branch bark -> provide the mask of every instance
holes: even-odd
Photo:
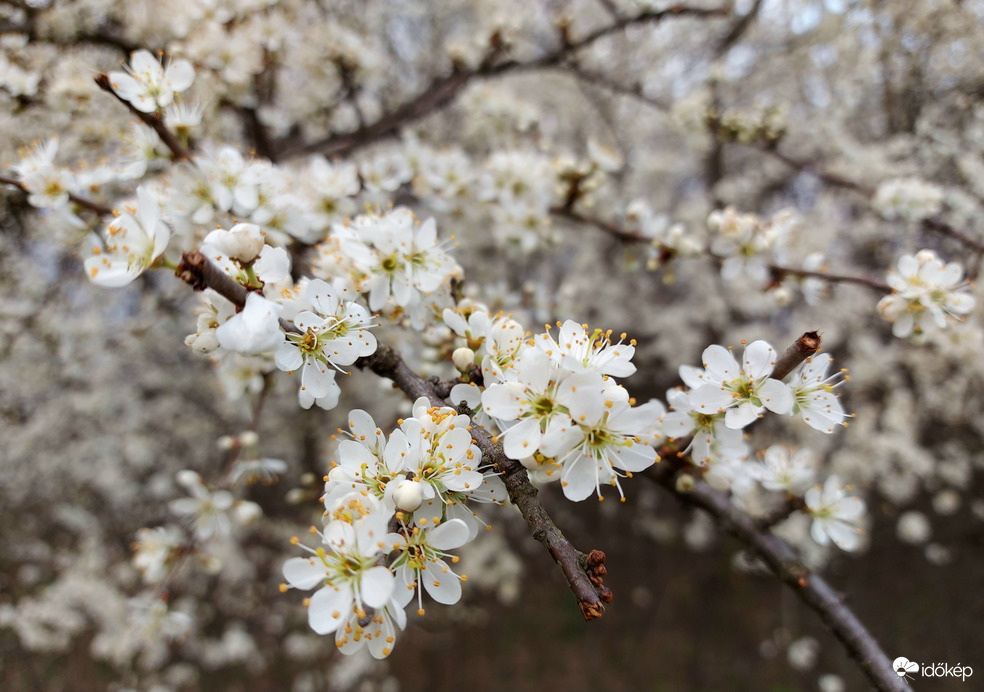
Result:
[[[79,196],[70,192],[69,195],[69,200],[75,204],[91,211],[101,216],[110,215],[113,213],[113,209],[106,205]],[[0,175],[0,184],[6,184],[16,187],[26,193],[29,192],[19,180],[8,176]]]
[[[102,73],[94,78],[95,83],[103,90],[110,94],[123,104],[139,119],[156,132],[162,141],[172,153],[174,160],[183,160],[192,161],[192,156],[188,149],[179,141],[177,137],[166,125],[163,118],[153,113],[145,113],[138,110],[128,101],[120,97],[112,88],[108,74]]]
[[[713,489],[702,481],[697,481],[688,493],[677,492],[675,474],[665,474],[656,478],[659,483],[686,504],[700,508],[709,513],[723,530],[736,538],[762,559],[769,569],[809,607],[816,612],[844,646],[879,692],[904,692],[910,688],[895,672],[888,657],[850,608],[845,605],[844,600],[821,576],[809,570],[785,541],[758,526],[750,516],[732,506],[727,495]]]

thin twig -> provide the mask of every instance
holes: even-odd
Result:
[[[716,57],[720,58],[737,43],[752,24],[757,17],[763,0],[755,0],[751,9],[734,23],[728,32],[719,42],[715,48],[714,53]]]
[[[770,264],[769,268],[780,282],[784,275],[790,275],[808,278],[816,278],[832,283],[851,283],[865,286],[881,292],[891,293],[893,289],[886,283],[871,278],[826,273],[819,271],[802,269]]]
[[[577,211],[568,205],[550,207],[550,213],[555,216],[594,227],[605,232],[626,243],[651,243],[652,239],[630,230],[625,229],[612,222]],[[820,279],[832,283],[851,283],[868,287],[881,292],[891,293],[892,289],[888,284],[871,278],[826,273],[820,271],[801,269],[779,265],[769,264],[769,268],[778,281],[786,275]]]
[[[130,102],[123,98],[113,90],[108,74],[102,73],[94,78],[95,83],[103,90],[109,93],[128,108],[139,119],[154,130],[172,153],[174,160],[192,160],[192,156],[186,147],[179,141],[177,137],[165,124],[163,118],[154,113],[145,113],[138,110]]]
[[[473,78],[500,76],[510,72],[527,71],[556,67],[577,51],[590,45],[600,39],[634,25],[658,22],[669,17],[721,17],[730,14],[726,8],[698,8],[681,5],[674,5],[666,9],[618,19],[575,40],[562,42],[559,47],[539,58],[525,62],[511,60],[497,62],[503,49],[495,40],[489,54],[478,67],[470,69],[458,69],[450,75],[436,79],[418,95],[384,115],[374,122],[351,133],[336,135],[314,142],[293,147],[281,153],[283,158],[310,153],[321,153],[327,156],[346,156],[354,151],[393,133],[403,126],[438,110],[451,102]]]
[[[87,209],[101,216],[109,215],[113,214],[113,208],[102,204],[79,196],[74,193],[69,192],[69,200],[80,207]],[[7,184],[18,188],[24,192],[29,194],[29,192],[22,182],[14,178],[2,175],[0,175],[0,184]]]
[[[502,476],[511,500],[518,508],[526,521],[532,536],[544,545],[561,568],[586,620],[602,617],[605,602],[611,599],[610,591],[597,589],[582,566],[586,556],[575,548],[559,529],[537,499],[538,491],[530,482],[526,471],[519,462],[505,456],[500,443],[494,443],[489,433],[479,426],[473,424],[470,431],[474,441],[482,451],[484,461],[491,463]],[[390,379],[411,398],[427,397],[435,406],[447,406],[432,383],[410,369],[395,350],[381,344],[374,354],[357,362],[360,367],[366,367],[378,375]]]
[[[793,371],[796,367],[819,351],[821,343],[821,337],[817,331],[811,331],[803,334],[778,358],[769,377],[781,380]]]
[[[922,226],[928,230],[947,236],[951,237],[972,248],[978,253],[984,253],[984,241],[973,238],[955,229],[951,226],[935,218],[923,219]]]

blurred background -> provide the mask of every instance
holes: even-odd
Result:
[[[775,528],[838,588],[890,657],[984,668],[984,486],[984,369],[980,290],[974,312],[923,338],[899,339],[875,307],[884,292],[863,283],[805,284],[792,273],[722,278],[707,214],[730,205],[784,234],[761,260],[772,267],[809,267],[880,282],[903,254],[927,248],[976,277],[984,244],[984,2],[939,0],[696,2],[664,17],[668,3],[619,0],[468,2],[408,0],[169,3],[54,0],[0,3],[0,160],[7,172],[22,148],[58,135],[57,160],[99,201],[111,205],[143,180],[177,188],[179,179],[162,144],[142,141],[130,112],[91,81],[142,47],[192,61],[197,81],[181,101],[201,110],[188,141],[205,157],[229,145],[278,172],[256,184],[261,194],[295,194],[267,220],[301,272],[318,263],[329,226],[372,205],[407,204],[421,218],[434,217],[463,269],[465,295],[508,313],[531,330],[570,318],[637,339],[636,374],[623,383],[641,403],[680,385],[678,366],[698,364],[705,346],[766,339],[780,350],[811,329],[851,379],[839,389],[852,425],[826,436],[798,421],[765,421],[747,430],[754,451],[779,443],[811,448],[823,475],[835,473],[868,502],[863,550],[849,555],[811,542],[808,519],[798,514]],[[461,571],[469,576],[461,603],[413,615],[388,660],[343,656],[308,628],[300,593],[279,593],[282,561],[297,553],[288,540],[319,520],[321,480],[335,454],[332,436],[353,408],[367,409],[387,432],[411,403],[370,372],[342,377],[342,402],[332,411],[298,409],[295,382],[262,364],[204,357],[185,345],[202,300],[166,270],[148,272],[123,290],[89,284],[80,263],[86,236],[102,227],[92,213],[34,208],[22,190],[4,184],[0,196],[0,670],[10,690],[654,690],[863,691],[869,684],[817,617],[712,523],[641,474],[624,484],[628,501],[569,503],[555,485],[542,488],[542,503],[579,550],[604,550],[613,601],[602,619],[585,624],[562,575],[511,506],[481,508],[493,530],[462,551]],[[188,494],[174,476],[188,468],[218,487],[238,458],[221,439],[256,432],[255,457],[281,459],[287,467],[272,483],[227,485],[238,500],[257,503],[263,517],[174,557],[165,580],[147,585],[133,548],[153,527],[188,534],[168,503]],[[449,332],[436,325],[419,334],[389,322],[376,331],[422,373],[451,377]],[[335,166],[357,166],[361,188],[335,194],[311,162],[321,156]],[[206,223],[183,217],[175,235],[190,248],[211,228],[231,225],[236,209],[217,210]],[[915,690],[971,690],[978,682],[916,678]]]

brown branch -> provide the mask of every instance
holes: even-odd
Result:
[[[566,538],[537,499],[537,490],[530,482],[526,471],[519,462],[506,457],[500,444],[493,443],[490,434],[476,424],[471,427],[472,438],[482,451],[484,459],[501,474],[511,499],[526,520],[533,537],[544,545],[560,566],[586,620],[601,617],[605,603],[611,600],[611,591],[602,586],[596,587],[594,581],[600,582],[604,558],[600,551],[592,551],[593,559],[577,550]],[[374,355],[359,359],[357,366],[371,371],[390,380],[413,400],[425,396],[436,406],[447,406],[437,385],[431,381],[423,378],[407,366],[398,352],[380,342]],[[197,290],[211,288],[241,309],[245,304],[249,291],[226,274],[199,252],[188,252],[183,254],[175,274]]]
[[[695,479],[682,488],[677,486],[677,479],[689,460],[689,455],[677,453],[668,447],[660,452],[665,462],[650,469],[645,475],[685,503],[708,512],[722,529],[738,539],[750,550],[759,556],[773,573],[815,611],[845,647],[877,689],[883,692],[900,692],[909,689],[894,672],[890,661],[872,636],[844,602],[822,577],[809,571],[790,545],[770,531],[771,527],[803,506],[801,498],[791,498],[774,512],[756,519],[732,505],[726,493],[715,490],[702,481]],[[777,360],[772,376],[781,379],[788,375],[797,365],[818,351],[820,346],[820,335],[814,331],[805,333]],[[693,478],[694,470],[686,469]]]
[[[755,0],[754,4],[750,10],[743,16],[734,22],[727,34],[723,36],[717,45],[714,50],[715,57],[720,57],[726,54],[741,38],[750,27],[757,17],[762,4],[762,0]]]
[[[651,239],[633,231],[622,228],[616,224],[604,220],[597,217],[590,216],[574,210],[565,206],[554,206],[549,210],[552,215],[572,221],[595,227],[609,234],[626,243],[650,243]]]
[[[626,243],[651,243],[652,239],[635,232],[622,228],[614,223],[576,211],[566,204],[565,205],[550,207],[550,213],[555,216],[594,227],[607,233]],[[850,283],[866,286],[875,290],[891,294],[892,289],[888,284],[874,279],[847,275],[831,274],[819,271],[795,268],[772,264],[767,266],[779,282],[786,275],[820,279],[832,283]],[[721,259],[715,255],[710,256]]]
[[[937,219],[931,218],[922,220],[923,227],[931,231],[953,238],[966,245],[972,248],[978,253],[984,253],[984,241],[973,238],[955,229],[951,226]]]
[[[538,490],[531,484],[527,473],[520,463],[505,456],[500,443],[495,443],[489,433],[477,425],[472,425],[471,434],[487,462],[491,463],[502,476],[511,500],[518,508],[526,521],[532,536],[544,545],[563,571],[585,619],[590,620],[602,616],[605,603],[611,600],[611,592],[606,587],[596,588],[586,569],[595,566],[589,563],[586,555],[577,550],[563,534],[537,499]],[[359,360],[357,365],[371,370],[378,375],[391,380],[411,398],[427,397],[435,406],[447,406],[432,382],[424,379],[410,369],[395,350],[381,344],[373,355]]]
[[[824,170],[815,163],[795,158],[781,152],[774,146],[749,145],[761,151],[795,169],[812,175],[832,186],[852,190],[870,198],[875,195],[875,190],[862,184],[839,175]]]
[[[909,687],[894,672],[890,661],[871,634],[845,604],[844,599],[819,575],[810,571],[785,541],[769,532],[760,528],[750,516],[732,506],[726,494],[715,490],[702,481],[696,481],[689,492],[677,492],[675,474],[659,474],[654,479],[683,502],[708,512],[722,529],[736,538],[761,558],[768,568],[809,607],[816,612],[844,646],[878,691],[885,692],[905,692]]]
[[[402,126],[438,110],[452,101],[473,78],[498,76],[511,72],[525,71],[557,67],[570,55],[604,37],[623,30],[632,25],[658,22],[667,17],[711,17],[728,16],[727,8],[698,8],[681,5],[674,5],[661,11],[654,11],[620,19],[597,29],[576,40],[562,42],[559,47],[539,58],[526,62],[510,61],[497,62],[502,50],[501,43],[494,39],[489,54],[478,67],[471,69],[458,69],[450,75],[436,79],[422,92],[372,123],[347,134],[335,135],[322,140],[289,148],[281,154],[283,158],[310,153],[321,153],[327,156],[345,156],[379,139],[394,133]]]
[[[579,65],[571,64],[559,66],[563,71],[572,75],[580,81],[606,90],[616,94],[630,97],[663,112],[667,112],[672,108],[670,104],[645,94],[641,84],[637,83],[631,86],[611,81],[607,75],[585,69]]]
[[[128,101],[119,96],[112,88],[108,74],[102,73],[94,78],[95,83],[103,90],[114,96],[117,100],[123,104],[138,118],[157,133],[162,141],[172,153],[174,160],[184,160],[191,161],[192,157],[187,148],[179,141],[177,137],[165,124],[163,118],[155,113],[145,113],[138,110]]]
[[[110,215],[113,213],[113,208],[102,204],[79,196],[73,193],[69,192],[69,200],[75,204],[91,211],[101,216]],[[7,184],[18,188],[24,192],[29,194],[29,192],[22,182],[14,178],[2,175],[0,175],[0,184]]]
[[[769,268],[780,282],[785,274],[807,278],[816,278],[832,283],[851,283],[868,287],[881,292],[891,293],[893,289],[886,283],[873,279],[846,275],[830,274],[819,271],[802,269],[770,264]]]
[[[755,524],[760,531],[767,531],[781,522],[788,518],[797,511],[805,510],[806,506],[803,498],[795,496],[788,496],[782,504],[763,515],[755,518]]]
[[[819,351],[821,343],[821,337],[817,331],[811,331],[803,334],[778,358],[769,377],[782,380],[796,367]]]
[[[128,55],[139,49],[139,46],[132,44],[121,35],[113,32],[111,25],[105,29],[63,37],[56,34],[49,35],[40,33],[33,16],[28,16],[27,20],[21,24],[10,22],[0,22],[0,35],[16,33],[23,34],[29,38],[31,43],[49,43],[55,45],[68,47],[86,44],[113,47]]]

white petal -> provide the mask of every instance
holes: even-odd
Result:
[[[768,376],[772,371],[776,357],[775,351],[771,345],[762,340],[758,340],[747,346],[744,351],[743,356],[743,370],[752,379],[757,380]]]
[[[454,574],[443,560],[438,560],[426,563],[420,575],[421,582],[426,592],[436,601],[442,604],[449,605],[459,602],[461,595],[461,586],[459,578]]]
[[[317,634],[327,634],[334,631],[352,612],[353,604],[352,591],[346,582],[336,588],[327,586],[314,593],[309,601],[308,614],[309,625]]]
[[[775,379],[770,379],[758,387],[757,393],[763,405],[768,409],[780,415],[788,415],[792,412],[793,398],[792,392],[787,385]]]
[[[300,589],[310,589],[323,582],[327,573],[324,564],[318,559],[312,558],[294,557],[289,559],[283,565],[283,576],[290,585]]]
[[[360,580],[360,594],[364,603],[374,608],[382,607],[392,597],[395,586],[395,578],[388,568],[380,565],[372,568],[363,573]]]
[[[469,539],[469,530],[467,525],[462,519],[452,519],[440,525],[427,531],[427,541],[429,545],[439,550],[445,551],[455,549],[467,543]]]
[[[565,463],[561,478],[564,495],[571,501],[580,501],[585,499],[597,490],[597,479],[595,469],[596,461],[592,458],[578,453],[576,458]]]

